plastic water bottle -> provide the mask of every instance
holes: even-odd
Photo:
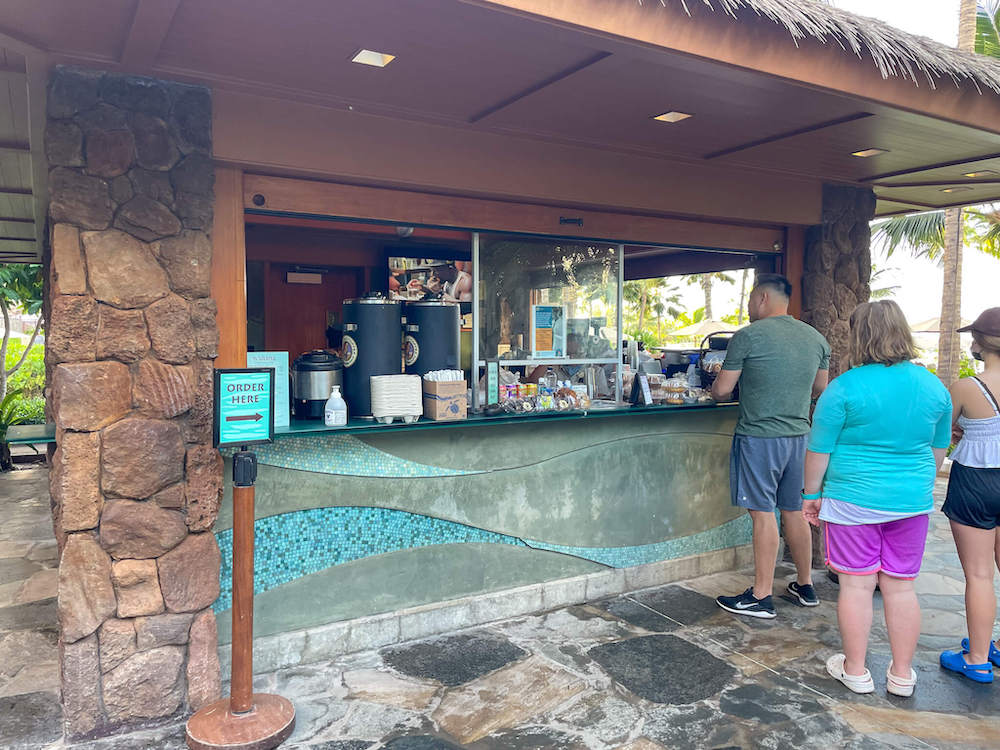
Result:
[[[558,389],[556,373],[550,365],[546,371],[544,379],[545,379],[545,383],[549,390],[554,393]]]
[[[324,418],[325,425],[329,427],[339,427],[347,425],[347,406],[341,394],[339,385],[333,385],[331,394],[325,405]]]
[[[702,384],[701,378],[697,362],[698,355],[691,355],[689,359],[690,363],[686,372],[686,377],[689,388],[700,388]]]

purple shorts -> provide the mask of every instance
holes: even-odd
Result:
[[[858,575],[870,575],[882,572],[891,577],[903,579],[914,579],[919,574],[929,525],[929,515],[926,514],[879,524],[847,525],[824,522],[824,528],[827,565],[839,574]]]

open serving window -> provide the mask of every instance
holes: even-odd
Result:
[[[475,312],[473,349],[477,352],[477,371],[473,379],[474,405],[480,405],[484,397],[477,385],[488,360],[497,360],[502,368],[524,368],[524,378],[530,378],[533,369],[555,367],[559,374],[583,382],[588,371],[607,397],[620,400],[620,344],[623,246],[611,243],[506,234],[478,233],[473,238]]]

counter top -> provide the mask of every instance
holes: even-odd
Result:
[[[540,421],[561,421],[644,414],[727,408],[737,404],[709,404],[661,405],[642,407],[619,407],[586,411],[536,413],[527,415],[502,414],[497,416],[471,415],[466,419],[450,421],[433,421],[422,418],[415,422],[408,424],[398,421],[388,424],[381,424],[371,420],[351,419],[346,427],[326,427],[321,420],[303,420],[293,419],[288,427],[275,427],[275,439],[334,433],[358,434],[407,430],[436,429],[485,426],[504,423]],[[7,440],[10,444],[41,444],[55,442],[56,425],[50,423],[43,425],[25,425],[13,426],[8,429]]]
[[[561,421],[632,415],[726,408],[737,404],[708,404],[662,405],[642,407],[631,407],[627,406],[586,411],[551,412],[528,414],[503,414],[495,416],[476,415],[470,414],[465,420],[435,421],[422,418],[415,422],[408,424],[398,421],[388,424],[381,424],[371,420],[351,419],[346,427],[326,427],[321,420],[304,420],[292,419],[289,427],[275,427],[275,438],[303,437],[311,435],[337,433],[356,434],[410,430],[476,427],[508,423],[518,423],[538,421]]]

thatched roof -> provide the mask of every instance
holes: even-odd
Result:
[[[852,14],[814,0],[659,0],[660,4],[679,3],[690,16],[690,7],[702,4],[713,11],[726,14],[736,19],[751,13],[785,27],[797,45],[800,40],[812,38],[825,43],[834,43],[863,59],[871,58],[884,78],[895,77],[912,80],[918,86],[925,82],[933,89],[944,79],[950,79],[957,85],[967,81],[1000,94],[1000,61],[962,52],[924,37],[909,34],[881,21]]]

